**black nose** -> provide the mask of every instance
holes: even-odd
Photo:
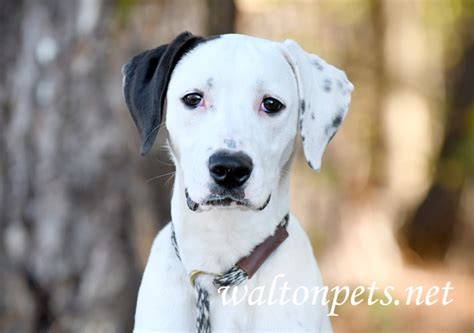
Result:
[[[235,188],[243,185],[248,179],[252,171],[253,164],[251,158],[244,153],[240,152],[233,153],[231,152],[221,151],[210,156],[209,161],[209,169],[212,179],[219,185],[229,189]]]

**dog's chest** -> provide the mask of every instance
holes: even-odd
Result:
[[[212,331],[304,330],[313,331],[324,322],[330,327],[325,308],[319,304],[308,303],[297,306],[290,301],[285,304],[278,303],[282,297],[281,290],[284,284],[293,290],[299,286],[313,287],[322,285],[309,244],[301,229],[293,227],[290,231],[290,236],[281,246],[278,252],[268,258],[253,277],[239,286],[235,303],[224,304],[234,290],[229,288],[227,298],[217,292],[211,283],[201,283],[209,292],[210,314]],[[177,257],[170,240],[170,228],[166,227],[159,235],[155,241],[147,264],[139,294],[135,321],[135,332],[155,330],[160,331],[167,330],[194,331],[196,327],[196,292],[191,285],[183,264]],[[285,275],[273,283],[274,278],[281,274]],[[291,294],[287,294],[285,299],[291,299]],[[204,279],[211,281],[212,276]],[[293,259],[298,255],[298,260]]]

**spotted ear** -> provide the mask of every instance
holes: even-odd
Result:
[[[154,49],[143,52],[131,58],[127,64],[123,66],[122,70],[123,78],[123,89],[126,103],[130,113],[137,127],[142,141],[141,154],[144,155],[148,153],[152,146],[158,133],[164,110],[163,111],[169,81],[174,68],[183,55],[205,39],[195,36],[188,32],[184,32],[177,36],[171,43],[160,46]]]
[[[310,167],[318,171],[320,170],[322,156],[328,143],[336,133],[347,113],[349,107],[353,86],[344,72],[326,62],[316,55],[307,53],[294,40],[286,40],[283,44],[283,52],[293,70],[297,82],[299,97],[299,121],[298,125],[303,142],[303,146],[306,159]]]

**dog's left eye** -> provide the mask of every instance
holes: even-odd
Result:
[[[282,110],[285,106],[278,100],[272,97],[268,97],[264,98],[261,104],[261,110],[268,114],[273,114],[278,112]]]
[[[187,106],[193,108],[197,107],[202,102],[203,98],[203,97],[201,94],[197,93],[192,93],[185,95],[182,99],[183,103]]]

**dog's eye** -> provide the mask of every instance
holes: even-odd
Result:
[[[276,113],[280,111],[284,108],[284,106],[281,102],[274,98],[270,97],[267,97],[263,99],[261,106],[262,111],[263,111],[268,114],[272,114]]]
[[[193,108],[197,107],[202,102],[203,98],[203,97],[201,94],[197,93],[193,92],[195,93],[190,93],[186,95],[182,98],[183,103],[187,106]]]

